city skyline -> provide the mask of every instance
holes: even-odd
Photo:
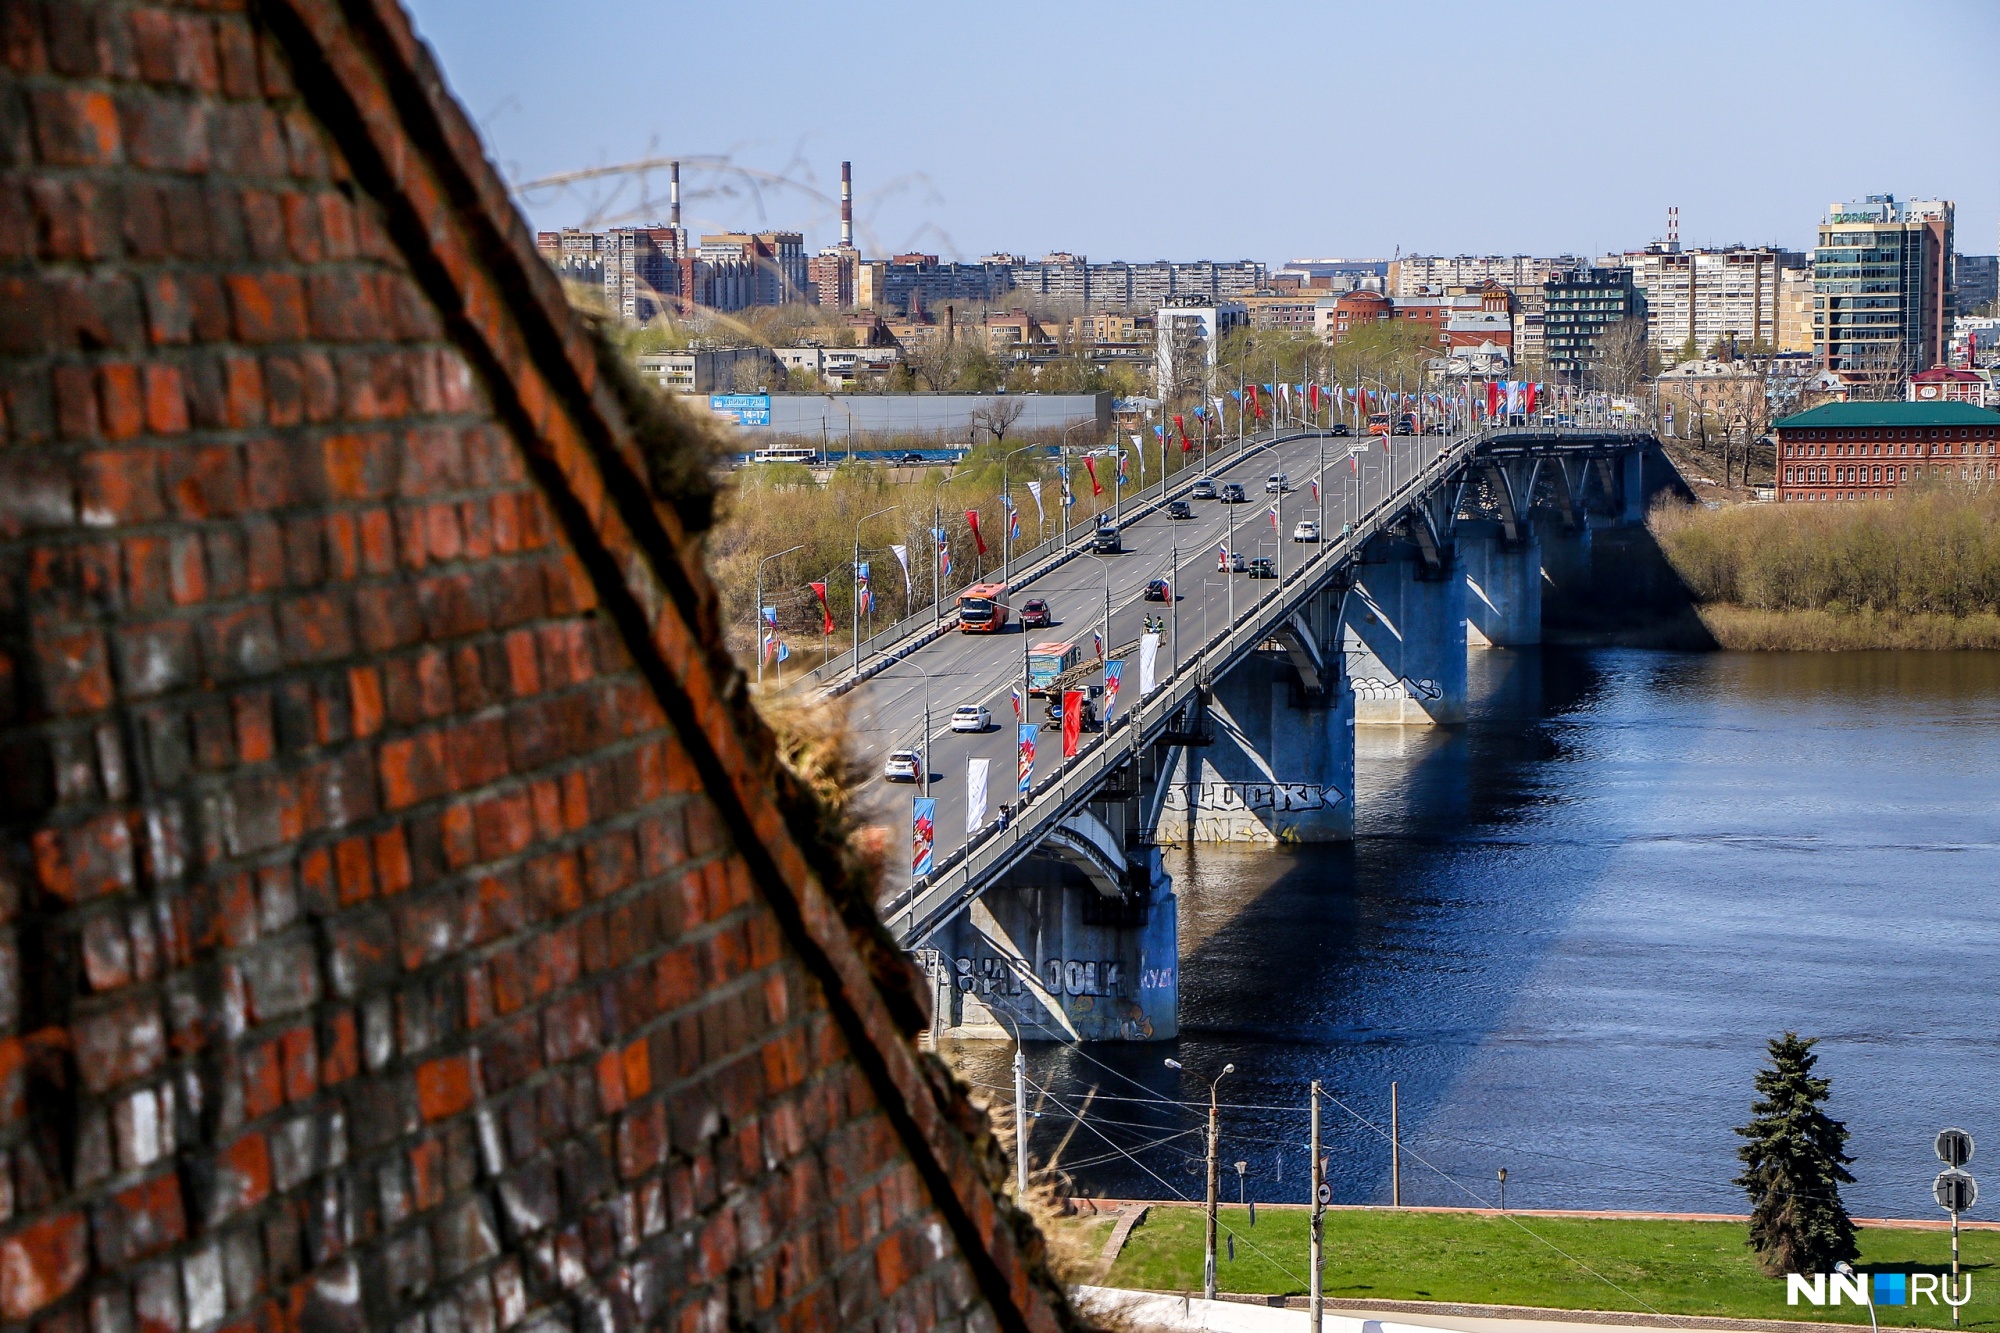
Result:
[[[715,195],[716,175],[691,166],[688,222],[697,229],[778,227],[804,230],[812,249],[834,241],[838,161],[856,162],[858,239],[871,254],[918,249],[952,258],[1067,250],[1097,258],[1251,258],[1273,264],[1308,255],[1422,253],[1606,253],[1661,236],[1668,205],[1680,207],[1684,244],[1806,247],[1829,200],[1880,192],[1957,200],[1962,251],[1992,253],[2000,210],[2000,151],[1977,132],[1985,64],[2000,45],[2000,11],[1945,3],[1905,7],[1894,26],[1846,5],[1741,10],[1685,4],[1671,26],[1550,2],[1514,10],[1504,30],[1470,6],[1441,5],[1420,24],[1371,12],[1290,14],[1254,6],[1201,65],[1188,62],[1198,10],[1172,7],[1140,24],[1123,8],[1064,12],[1058,42],[1042,8],[1015,9],[1004,28],[969,13],[893,6],[864,28],[781,18],[748,44],[719,12],[675,12],[669,46],[692,54],[662,77],[658,43],[604,40],[666,20],[629,0],[600,0],[587,23],[514,1],[419,0],[414,17],[512,181],[649,157],[719,158],[781,180],[754,196],[749,175],[729,177],[733,198]],[[1922,87],[1933,108],[1924,119],[1838,115],[1838,88]],[[575,225],[589,212],[580,192],[542,192],[522,202],[535,226]],[[953,81],[927,50],[992,69]],[[1258,76],[1282,32],[1287,78]]]

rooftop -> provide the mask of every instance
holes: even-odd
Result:
[[[1829,403],[1777,421],[1773,429],[1952,426],[1967,425],[1990,426],[2000,425],[2000,413],[1961,402],[1864,401],[1858,402]]]

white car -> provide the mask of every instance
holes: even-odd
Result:
[[[1266,493],[1273,494],[1281,493],[1290,490],[1288,474],[1278,473],[1268,476],[1265,488]]]
[[[898,750],[892,752],[885,763],[884,778],[889,781],[919,782],[923,776],[921,756],[914,750]]]
[[[991,718],[988,709],[981,705],[973,704],[962,704],[955,709],[951,722],[951,731],[956,732],[984,733],[990,728]]]
[[[1318,543],[1321,539],[1320,529],[1317,520],[1306,519],[1298,522],[1292,532],[1292,541],[1299,543]]]
[[[1219,550],[1218,555],[1218,566],[1219,572],[1244,572],[1246,568],[1245,557],[1239,552],[1230,552],[1225,556]]]

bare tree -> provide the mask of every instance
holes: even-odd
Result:
[[[1643,383],[1649,370],[1649,352],[1646,321],[1641,317],[1625,317],[1607,326],[1594,339],[1596,354],[1591,367],[1597,386],[1614,394],[1627,395],[1635,393]]]
[[[987,432],[994,441],[1004,441],[1007,432],[1023,415],[1026,405],[1023,399],[1012,397],[998,397],[971,413],[974,426]]]
[[[940,330],[932,329],[911,338],[904,346],[903,363],[918,382],[933,392],[946,391],[956,380],[960,351],[955,344],[946,340]]]

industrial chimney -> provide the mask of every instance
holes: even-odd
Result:
[[[1669,206],[1668,213],[1666,244],[1666,250],[1671,253],[1678,253],[1680,249],[1679,224],[1679,211],[1678,206]]]
[[[678,160],[670,163],[670,226],[678,230],[681,225],[680,175]]]
[[[844,160],[841,165],[840,230],[840,244],[843,249],[853,249],[853,233],[851,163]]]

